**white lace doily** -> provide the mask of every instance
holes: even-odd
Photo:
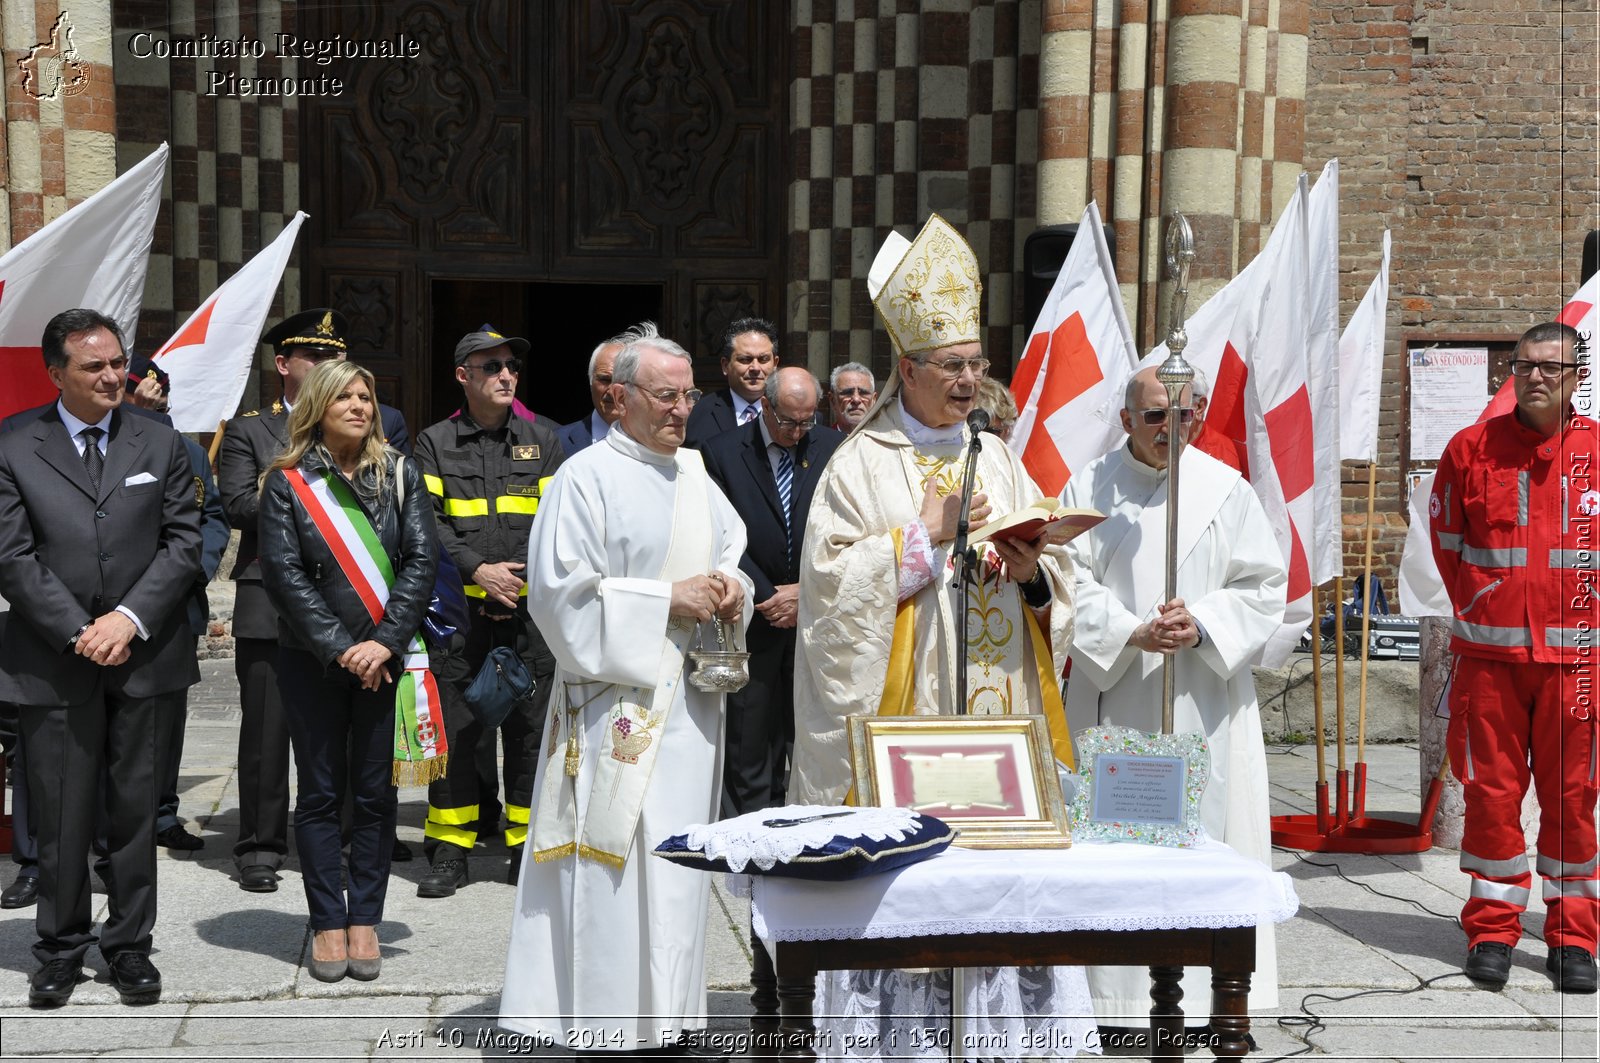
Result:
[[[760,810],[715,823],[690,826],[685,832],[688,847],[701,851],[707,859],[723,860],[731,872],[741,872],[750,864],[765,872],[779,863],[791,862],[806,849],[824,846],[840,834],[872,841],[902,841],[920,826],[924,818],[906,808],[842,808],[838,806],[790,805],[779,808]]]

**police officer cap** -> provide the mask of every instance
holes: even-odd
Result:
[[[458,343],[454,352],[454,365],[464,365],[471,354],[503,345],[509,345],[514,356],[523,357],[530,348],[529,342],[522,338],[505,336],[491,325],[486,323],[477,330],[467,333]]]
[[[262,335],[262,342],[275,347],[280,351],[300,347],[323,348],[342,352],[347,350],[345,335],[348,329],[347,319],[339,311],[328,308],[316,308],[303,311],[285,319]]]

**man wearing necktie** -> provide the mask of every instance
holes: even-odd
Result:
[[[720,365],[729,385],[727,389],[704,396],[691,411],[686,423],[685,445],[699,450],[709,438],[732,428],[749,424],[758,417],[764,404],[763,395],[766,384],[779,362],[776,327],[770,322],[757,318],[741,318],[731,323],[724,332],[720,350]]]
[[[87,860],[96,825],[99,785],[105,779],[110,903],[97,943],[125,1004],[154,1003],[161,993],[160,975],[149,960],[156,909],[155,817],[157,800],[155,714],[158,696],[185,689],[200,678],[184,606],[201,568],[202,535],[189,461],[180,436],[169,427],[120,413],[127,362],[116,322],[93,310],[70,310],[51,319],[40,342],[47,372],[60,391],[59,402],[30,425],[0,437],[0,592],[13,612],[0,647],[0,698],[17,703],[41,863],[34,954],[42,965],[30,981],[30,1004],[48,1007],[66,1002],[80,977],[84,956],[95,941]]]
[[[820,383],[804,368],[783,368],[767,377],[761,411],[748,423],[711,438],[701,447],[707,470],[723,490],[746,525],[748,541],[741,567],[755,583],[755,614],[747,635],[752,680],[743,690],[729,695],[725,747],[722,816],[784,804],[786,765],[793,738],[792,701],[799,558],[813,489],[827,460],[844,435],[828,427],[814,427],[821,398]]]

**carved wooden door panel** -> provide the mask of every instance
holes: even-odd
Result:
[[[402,33],[422,46],[417,60],[351,60],[327,68],[349,86],[342,96],[301,99],[302,188],[310,220],[302,244],[306,306],[329,302],[351,315],[356,355],[380,375],[380,392],[401,406],[416,431],[434,406],[429,361],[449,354],[430,349],[437,291],[463,291],[462,280],[660,286],[663,332],[690,348],[703,381],[718,378],[714,341],[729,320],[750,313],[780,319],[787,5],[732,0],[579,0],[534,4],[499,1],[408,0],[378,5],[301,5],[297,30],[307,37],[380,40]],[[502,324],[538,336],[537,320]],[[588,347],[562,355],[587,360]]]

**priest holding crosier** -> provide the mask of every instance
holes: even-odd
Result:
[[[689,354],[669,339],[637,339],[616,357],[611,388],[621,418],[605,439],[564,463],[542,501],[528,551],[528,608],[558,662],[538,770],[531,829],[519,881],[500,1025],[566,1047],[605,1053],[668,1048],[706,1026],[705,938],[710,876],[650,857],[651,846],[688,826],[716,819],[720,791],[724,695],[696,690],[687,681],[686,657],[700,625],[719,620],[741,632],[749,623],[753,590],[738,564],[747,544],[744,526],[693,450],[682,449],[685,421],[696,397]]]
[[[965,617],[957,618],[952,559],[970,429],[966,423],[988,364],[980,340],[981,284],[976,256],[958,232],[935,214],[912,242],[892,233],[871,268],[868,288],[899,360],[876,404],[831,458],[812,499],[800,582],[792,799],[805,804],[853,801],[845,717],[855,714],[1044,714],[1056,761],[1071,766],[1071,746],[1057,679],[1066,663],[1073,625],[1072,581],[1064,549],[1045,538],[1001,540],[981,547]],[[1013,1045],[1050,1027],[1067,1056],[1082,1046],[1093,1027],[1081,968],[985,968],[962,1002],[970,1034]],[[917,1046],[908,1028],[926,1028],[930,1015],[949,1015],[948,978],[893,971],[826,975],[815,1014],[849,1017],[846,1032],[900,1058]],[[979,451],[969,527],[1032,504],[1042,497],[1014,454],[1003,446],[990,444]],[[967,689],[956,691],[957,622],[967,627]],[[923,1046],[943,1059],[944,1049]]]
[[[1120,725],[1151,733],[1162,730],[1163,656],[1175,657],[1174,733],[1200,732],[1208,744],[1211,776],[1199,809],[1206,833],[1248,857],[1270,864],[1270,828],[1265,751],[1251,665],[1283,620],[1287,575],[1273,531],[1252,488],[1237,471],[1192,445],[1180,449],[1176,597],[1166,601],[1169,394],[1151,366],[1135,374],[1127,386],[1121,419],[1129,441],[1071,476],[1061,496],[1067,506],[1097,509],[1107,519],[1067,544],[1080,620],[1073,633],[1066,709],[1074,734],[1096,725]],[[1090,967],[1095,1013],[1105,1025],[1144,1026],[1150,1012],[1150,980],[1145,968]],[[1249,1001],[1252,1009],[1277,1005],[1277,974],[1272,927],[1258,927],[1255,975]],[[1199,371],[1180,395],[1179,430],[1185,442],[1197,434],[1206,410],[1206,381]],[[1185,997],[1203,999],[1211,981],[1205,969],[1190,967],[1184,977]]]

